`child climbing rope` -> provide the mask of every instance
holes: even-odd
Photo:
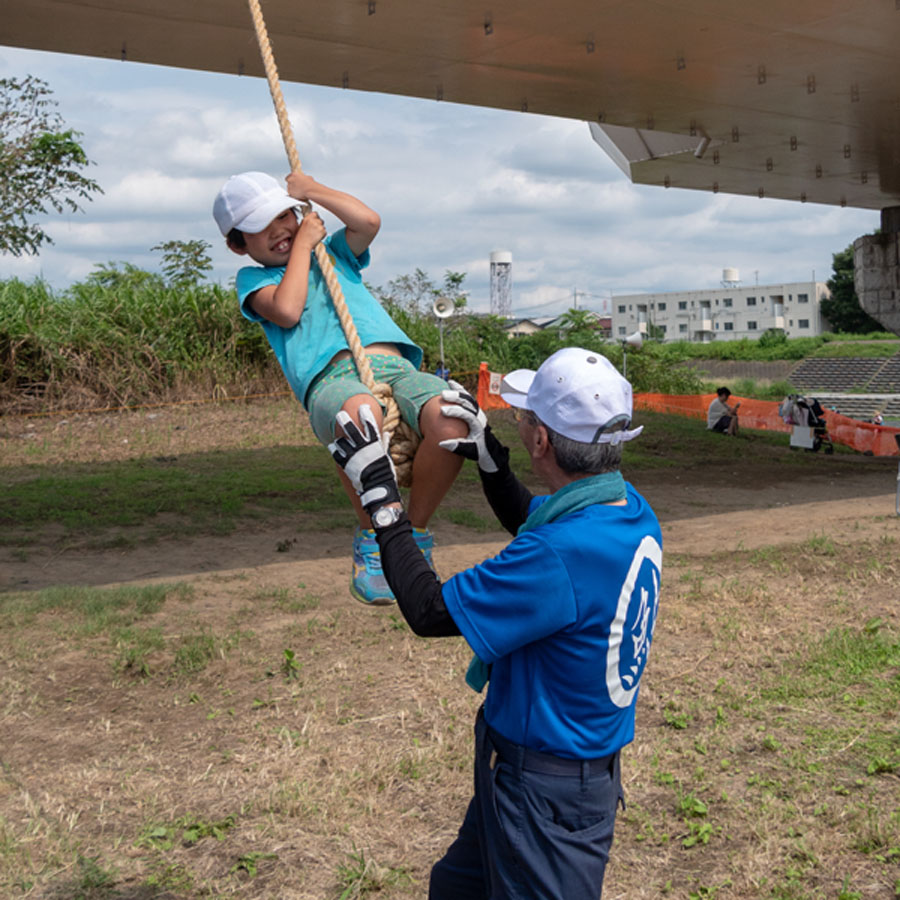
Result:
[[[335,416],[342,409],[358,424],[360,404],[369,404],[381,426],[381,403],[359,377],[320,267],[313,264],[314,249],[323,240],[376,381],[390,385],[402,419],[422,438],[413,463],[408,513],[418,545],[430,563],[434,538],[426,525],[460,470],[462,458],[439,447],[439,441],[466,436],[463,424],[440,414],[441,392],[447,388],[443,379],[418,371],[423,353],[393,321],[367,289],[359,273],[369,262],[369,246],[380,228],[380,216],[354,196],[322,185],[301,171],[287,176],[287,192],[273,177],[257,171],[231,176],[217,195],[212,212],[229,248],[259,264],[239,269],[235,283],[243,316],[260,323],[293,391],[308,412],[315,435],[326,446],[335,439]],[[385,604],[395,601],[382,572],[379,552],[371,522],[343,471],[337,469],[360,522],[353,539],[351,594],[366,604]],[[328,237],[322,219],[312,211],[300,220],[296,210],[305,202],[317,203],[337,217],[345,226]]]

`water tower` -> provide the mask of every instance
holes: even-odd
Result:
[[[739,270],[736,268],[724,268],[722,276],[722,286],[725,288],[735,288],[740,286]]]
[[[492,315],[507,318],[511,313],[511,278],[512,254],[507,251],[493,251],[490,255],[490,311]]]

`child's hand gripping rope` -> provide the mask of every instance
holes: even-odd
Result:
[[[460,384],[450,379],[449,384],[451,389],[442,391],[442,399],[451,405],[441,405],[442,414],[451,418],[458,418],[467,424],[470,433],[464,438],[457,438],[441,441],[439,447],[477,462],[480,470],[486,473],[494,473],[508,462],[508,451],[495,437],[484,413],[473,396]]]
[[[364,431],[361,431],[349,414],[342,410],[337,413],[336,420],[344,434],[328,445],[328,449],[337,464],[342,467],[360,498],[362,505],[370,516],[383,506],[401,501],[394,468],[388,450],[390,436],[388,432],[381,434],[369,404],[359,406],[359,419]]]

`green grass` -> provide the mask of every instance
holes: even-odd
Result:
[[[20,555],[51,528],[60,542],[124,548],[165,537],[231,533],[246,523],[305,515],[318,530],[351,529],[356,521],[329,456],[319,447],[295,446],[250,450],[242,449],[101,463],[17,466],[6,469],[0,489],[0,542],[16,549]],[[623,470],[633,480],[643,471],[718,463],[738,463],[751,453],[756,461],[771,460],[772,464],[798,470],[819,468],[819,455],[789,452],[785,434],[745,429],[738,440],[727,440],[708,431],[701,420],[638,410],[634,421],[645,426],[641,438],[624,447]],[[483,500],[476,466],[466,465],[436,517],[481,533],[496,528],[495,519]],[[538,489],[515,424],[507,410],[490,413],[494,432],[510,448],[512,468],[531,489]],[[836,447],[836,456],[854,456],[847,448]],[[840,462],[834,457],[829,464],[838,475]]]
[[[156,584],[140,587],[124,585],[111,588],[60,586],[33,592],[12,593],[0,595],[0,628],[17,628],[33,625],[41,615],[51,618],[55,615],[71,617],[66,629],[78,635],[91,636],[119,628],[126,628],[143,618],[159,611],[167,598],[190,599],[192,592],[191,586],[183,584]]]
[[[30,535],[53,522],[66,533],[81,538],[95,536],[110,529],[142,527],[149,537],[197,533],[231,533],[238,521],[291,513],[327,513],[318,523],[325,528],[346,527],[352,518],[346,497],[337,479],[329,456],[319,447],[298,447],[255,450],[237,450],[188,455],[174,460],[139,459],[105,463],[18,467],[7,471],[8,476],[0,487],[0,525],[5,543],[27,545]]]

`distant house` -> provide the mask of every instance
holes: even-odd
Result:
[[[565,321],[565,314],[554,316],[546,316],[527,318],[510,318],[504,329],[510,338],[533,334],[539,331],[548,329],[567,330],[568,325]],[[610,337],[612,326],[612,320],[610,316],[604,316],[589,310],[582,310],[588,322],[604,337]]]
[[[510,318],[507,323],[504,329],[510,338],[522,336],[530,335],[542,330],[549,322],[553,321],[553,317],[545,317],[525,318]]]

